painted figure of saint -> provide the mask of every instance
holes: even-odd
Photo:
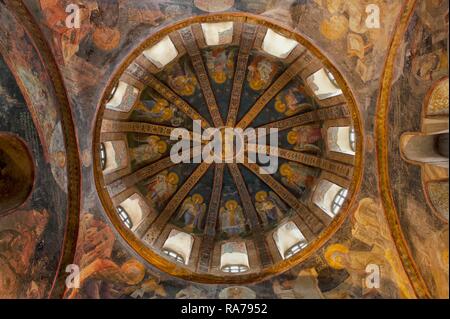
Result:
[[[167,150],[167,146],[166,142],[162,140],[157,136],[150,136],[146,138],[146,143],[130,149],[130,154],[132,161],[141,162],[154,161],[160,158]]]
[[[239,205],[235,200],[229,200],[225,203],[225,207],[220,207],[220,227],[222,231],[229,235],[237,235],[245,231],[246,225],[245,217],[244,217],[242,208]]]
[[[177,127],[181,126],[184,122],[184,117],[175,106],[171,105],[168,101],[162,98],[158,97],[149,97],[141,100],[137,105],[134,111],[136,119],[145,121],[149,121],[153,123],[159,124],[164,123],[169,123],[174,126]]]
[[[279,113],[281,113],[287,116],[291,116],[310,109],[311,105],[307,103],[304,95],[303,94],[303,88],[300,86],[284,90],[277,95],[275,101],[275,110]]]
[[[307,166],[292,162],[288,162],[290,163],[285,163],[281,165],[280,169],[280,173],[282,177],[282,183],[287,186],[295,190],[300,193],[303,193],[304,190],[313,186],[315,178],[313,169]]]
[[[233,77],[234,65],[234,50],[226,50],[221,48],[219,49],[215,49],[211,51],[207,51],[206,54],[207,66],[210,73],[214,81],[218,84],[222,84]]]
[[[179,182],[179,178],[177,174],[173,172],[164,171],[151,180],[147,186],[148,192],[146,197],[154,203],[159,208],[176,190]]]
[[[266,88],[271,84],[274,77],[277,72],[277,65],[269,60],[261,56],[258,56],[252,61],[248,68],[248,74],[247,79],[251,88],[256,91],[262,90]]]
[[[202,223],[204,215],[206,211],[206,204],[204,203],[204,199],[202,195],[198,194],[195,194],[186,198],[182,205],[176,218],[178,220],[182,220],[184,223],[185,229],[189,231],[196,229],[200,230],[202,227]]]
[[[255,207],[263,223],[263,225],[267,225],[277,223],[283,218],[283,212],[287,212],[287,208],[278,196],[274,193],[270,191],[268,194],[266,191],[259,191],[255,196],[256,202]]]
[[[195,93],[197,85],[197,80],[193,72],[186,61],[184,63],[180,61],[180,62],[167,67],[168,78],[168,82],[171,88],[177,93],[183,96],[191,96]],[[180,64],[183,63],[183,65]]]
[[[317,144],[322,138],[321,128],[317,126],[313,125],[303,126],[294,128],[291,132],[288,133],[287,139],[289,144],[293,145],[293,149],[299,151],[319,153],[322,152],[320,148]]]

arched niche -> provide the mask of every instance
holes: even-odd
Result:
[[[408,160],[417,164],[426,164],[433,165],[445,168],[449,168],[448,147],[448,131],[437,134],[406,133],[401,137],[400,144],[402,155]]]
[[[34,178],[34,164],[30,153],[25,143],[19,138],[12,134],[0,132],[0,216],[9,212],[16,208],[20,207],[28,198],[33,188]]]

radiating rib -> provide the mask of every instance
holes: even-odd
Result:
[[[235,183],[245,212],[248,218],[249,223],[252,231],[254,233],[255,243],[258,248],[258,250],[262,266],[265,267],[271,265],[272,261],[267,248],[263,234],[263,229],[259,221],[258,215],[254,206],[246,185],[238,166],[234,164],[228,164],[229,169]]]
[[[290,65],[284,73],[280,75],[277,79],[263,94],[250,109],[240,121],[237,125],[237,127],[246,129],[250,124],[270,101],[301,71],[303,62],[301,55],[295,62]]]
[[[163,158],[127,175],[118,177],[118,178],[112,180],[108,178],[109,174],[104,176],[104,182],[109,192],[111,197],[113,197],[122,192],[133,185],[145,179],[153,176],[160,172],[173,166],[178,164],[173,162],[170,156]],[[195,154],[201,154],[202,146],[196,146],[189,149],[190,157],[192,160]]]
[[[168,156],[146,166],[128,175],[122,177],[113,181],[106,183],[108,191],[111,197],[114,197],[128,188],[145,179],[153,176],[162,171],[171,167],[175,165],[169,156]]]
[[[197,44],[194,36],[190,27],[184,29],[179,31],[179,35],[180,34],[193,66],[198,80],[204,96],[212,119],[215,127],[222,127],[224,124],[221,116],[219,110],[217,103],[216,98],[212,89],[208,74],[201,54]]]
[[[138,133],[147,134],[170,137],[173,130],[178,128],[173,127],[158,125],[149,123],[117,121],[107,120],[102,121],[102,133]],[[194,132],[189,132],[189,139],[192,140],[194,136]],[[207,144],[207,141],[201,140],[200,143]],[[201,139],[200,135],[197,139]]]
[[[227,118],[227,126],[232,127],[236,124],[237,116],[241,100],[242,91],[246,75],[247,65],[248,65],[249,55],[254,43],[257,27],[256,25],[245,24],[243,29],[238,57],[234,76],[229,108]]]
[[[152,74],[143,67],[136,63],[134,63],[131,67],[127,69],[126,74],[133,77],[133,78],[150,87],[159,93],[164,98],[184,113],[193,120],[201,120],[203,129],[211,126],[209,122],[196,111],[196,110],[180,97],[171,89],[159,80]]]
[[[312,232],[312,233],[316,234],[323,229],[324,225],[327,225],[330,221],[330,217],[325,213],[318,216],[314,215],[309,209],[309,208],[302,203],[287,189],[274,178],[268,174],[264,174],[260,173],[260,168],[263,172],[265,168],[262,168],[258,165],[254,163],[249,163],[247,158],[243,165],[253,172],[253,173],[265,183],[284,201],[291,207],[292,207],[299,216]]]
[[[101,129],[102,133],[109,132],[135,133],[139,133],[163,136],[170,136],[175,127],[172,127],[154,124],[149,123],[137,122],[114,121],[112,120],[103,120]]]
[[[346,165],[333,161],[327,159],[304,153],[300,152],[277,147],[271,147],[267,145],[248,144],[246,147],[247,150],[255,150],[259,153],[268,154],[278,154],[278,156],[285,159],[303,164],[309,166],[319,168],[345,178],[350,179],[353,171],[351,166]]]
[[[211,164],[204,163],[203,161],[189,177],[185,182],[177,191],[174,196],[170,199],[168,203],[162,212],[158,216],[154,221],[149,228],[145,233],[144,240],[149,243],[153,244],[159,236],[170,219],[182,203],[186,197],[193,188],[199,181],[207,171]]]
[[[304,125],[320,121],[332,120],[349,117],[349,113],[346,104],[341,104],[343,105],[339,105],[326,108],[322,108],[302,114],[296,115],[288,118],[262,125],[258,128],[264,128],[268,129],[272,128],[276,128],[280,131]]]
[[[209,202],[205,225],[204,233],[200,247],[199,254],[200,254],[199,259],[198,270],[204,272],[208,272],[210,263],[212,258],[211,253],[214,248],[214,242],[216,234],[216,228],[220,205],[221,196],[223,183],[223,179],[225,166],[224,164],[215,164],[215,168],[214,177],[211,195]]]

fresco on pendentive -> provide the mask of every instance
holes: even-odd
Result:
[[[163,298],[167,296],[167,292],[161,283],[158,274],[149,269],[140,261],[133,257],[118,244],[113,231],[108,224],[95,216],[95,212],[83,212],[80,217],[80,231],[77,252],[75,258],[75,262],[80,268],[80,288],[67,288],[63,296],[68,299],[86,299],[84,298],[97,299],[101,298],[108,299],[121,298],[128,297],[133,298],[154,297]]]
[[[34,122],[30,111],[16,81],[2,56],[0,56],[0,71],[2,75],[0,79],[0,131],[7,132],[22,139],[31,156],[30,165],[34,166],[34,180],[30,180],[32,188],[28,198],[20,198],[15,210],[9,211],[0,210],[0,267],[0,272],[2,279],[0,283],[0,298],[46,298],[52,282],[56,273],[62,244],[64,223],[63,219],[67,210],[67,197],[59,182],[67,176],[63,175],[56,176],[52,173],[56,170],[45,156],[45,150],[38,135],[38,129]],[[14,186],[7,180],[9,163],[14,158],[15,163],[20,163],[22,159],[17,157],[19,153],[10,157],[6,157],[2,150],[3,144],[0,148],[0,165],[2,169],[0,187],[1,196]],[[65,153],[63,148],[59,157],[64,165]],[[58,131],[50,135],[55,137]],[[28,61],[35,63],[35,59]]]
[[[435,103],[432,92],[448,74],[448,39],[445,35],[446,11],[448,15],[448,3],[431,3],[422,2],[416,8],[415,13],[409,25],[405,39],[404,50],[399,54],[397,68],[401,72],[393,84],[390,102],[389,124],[390,132],[389,173],[391,177],[391,184],[395,185],[393,195],[407,241],[429,289],[433,295],[442,298],[448,298],[448,287],[441,284],[448,281],[448,221],[441,215],[435,213],[427,198],[430,194],[422,187],[434,180],[445,180],[448,184],[448,171],[431,162],[420,164],[420,154],[415,160],[408,158],[410,153],[408,143],[402,143],[405,132],[431,136],[431,143],[435,143],[438,154],[446,153],[437,139],[443,128],[432,123],[444,119],[447,124],[446,132],[448,133],[448,95],[442,99],[441,108],[447,109],[446,114],[429,114],[426,110],[435,108],[429,105]],[[418,155],[428,145],[425,141],[415,147],[415,151]],[[435,25],[436,21],[441,21],[442,24]],[[426,128],[427,132],[422,132],[422,127]],[[448,185],[446,189],[448,195]]]

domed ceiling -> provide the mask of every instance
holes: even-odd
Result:
[[[164,29],[141,45],[126,61],[111,81],[98,116],[94,146],[96,182],[100,197],[113,224],[125,240],[150,263],[173,275],[205,282],[254,281],[289,268],[305,259],[336,231],[342,222],[357,185],[360,142],[358,118],[351,94],[340,74],[317,49],[304,39],[277,26],[231,15],[198,20]],[[218,157],[211,163],[202,158],[193,159],[192,152],[182,163],[176,163],[170,155],[179,141],[170,136],[188,130],[187,146],[192,150],[198,129],[193,120],[200,121],[201,129],[218,128],[222,138],[227,129],[267,129],[260,137],[258,149],[252,149],[256,142],[247,136],[242,147],[244,161],[239,161],[236,149],[226,143]],[[196,140],[200,149],[207,144],[207,140]],[[235,151],[226,156],[227,146]]]

